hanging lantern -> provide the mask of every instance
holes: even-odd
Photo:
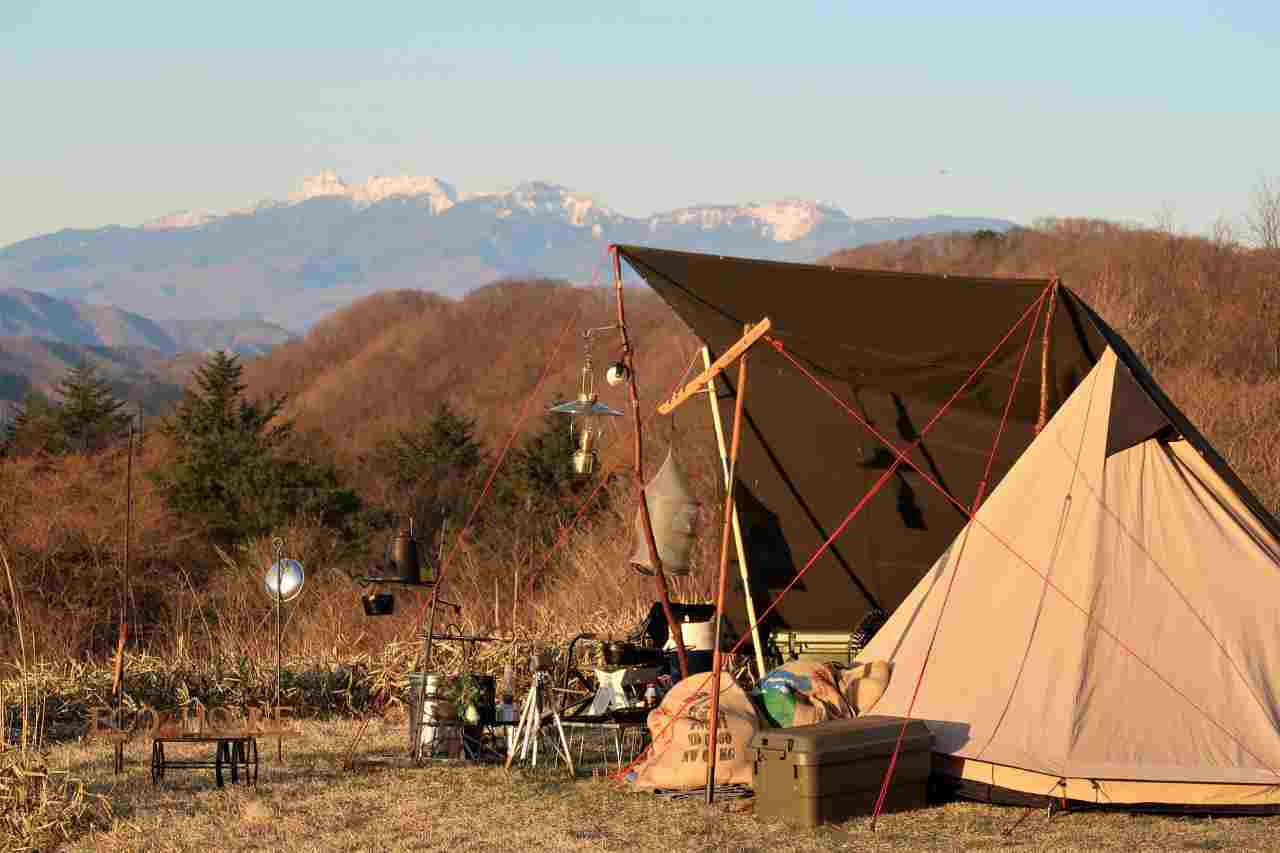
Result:
[[[591,360],[588,356],[582,370],[581,387],[577,399],[552,406],[549,412],[567,414],[571,416],[569,428],[574,447],[571,462],[574,473],[585,476],[591,474],[597,460],[596,447],[602,431],[602,416],[623,416],[622,412],[600,403],[594,389],[594,378]]]
[[[690,574],[689,558],[693,545],[700,513],[700,503],[693,499],[673,452],[669,447],[666,459],[644,490],[649,510],[657,552],[665,573],[680,576]],[[644,530],[641,507],[637,507],[635,526],[637,544],[630,561],[632,567],[644,574],[653,574],[654,570]]]

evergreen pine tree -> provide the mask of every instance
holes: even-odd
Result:
[[[378,448],[374,455],[375,464],[392,485],[395,492],[391,501],[403,513],[415,519],[421,540],[431,541],[447,517],[461,523],[469,512],[470,488],[485,457],[483,445],[475,438],[475,421],[454,411],[447,402],[441,402],[431,415],[410,429],[401,431]]]
[[[44,395],[33,391],[26,394],[17,413],[4,427],[4,454],[11,456],[23,456],[41,452],[55,454],[64,452],[67,448],[58,424],[58,408]]]
[[[171,468],[158,476],[170,504],[178,513],[202,522],[213,540],[226,542],[267,532],[296,513],[306,511],[333,525],[359,508],[350,492],[340,489],[333,466],[304,461],[288,451],[294,422],[279,417],[286,398],[282,396],[260,401],[247,401],[238,357],[219,350],[194,372],[194,384],[161,429],[175,442],[176,458]]]
[[[71,369],[55,388],[62,400],[56,411],[55,423],[60,436],[55,441],[61,442],[69,450],[82,453],[99,452],[115,440],[128,428],[130,414],[120,411],[125,404],[114,396],[110,384],[99,375],[95,367],[86,361]]]
[[[517,517],[532,527],[553,534],[561,525],[569,522],[577,511],[581,502],[597,485],[596,477],[580,477],[573,472],[571,462],[576,446],[565,415],[549,413],[544,419],[541,429],[529,435],[508,461],[501,482],[501,499]],[[608,490],[603,490],[593,500],[586,513],[589,517],[607,504]]]

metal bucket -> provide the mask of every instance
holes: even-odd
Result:
[[[442,673],[411,673],[409,677],[408,700],[410,708],[409,743],[409,754],[417,756],[420,744],[429,746],[430,750],[424,749],[424,754],[433,754],[442,741],[441,728],[435,724],[440,720],[451,719],[457,714],[450,703],[441,698],[448,682],[447,676]]]
[[[426,758],[460,758],[462,747],[462,730],[455,724],[442,725],[442,723],[457,723],[457,710],[453,703],[442,699],[425,699],[419,732],[420,756]]]

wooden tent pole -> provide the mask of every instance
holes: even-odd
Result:
[[[681,680],[688,677],[688,662],[681,629],[675,618],[671,607],[667,581],[659,555],[644,487],[643,470],[642,424],[636,375],[626,323],[622,285],[621,259],[616,247],[611,247],[615,278],[615,288],[617,311],[617,323],[622,339],[622,362],[626,369],[634,430],[634,476],[637,488],[643,529],[654,574],[654,580],[658,595],[669,629],[669,635],[675,644]]]
[[[736,503],[732,507],[732,528],[750,627],[755,653],[758,675],[762,680],[766,673],[763,651],[749,580],[749,571]],[[706,386],[710,408],[726,485],[728,488],[730,473],[725,438],[713,377]],[[711,360],[708,347],[702,346],[701,351],[704,367],[709,371],[711,367]]]
[[[736,463],[739,449],[745,393],[747,355],[745,351],[740,355],[733,428],[730,446],[720,552],[716,609],[715,643],[713,647],[713,665],[708,736],[709,755],[705,795],[705,799],[708,804],[714,803],[715,775],[719,747],[718,734],[720,682],[723,666],[723,656],[721,648],[721,628],[723,623],[729,553],[729,541],[734,509],[733,495]]]
[[[1052,330],[1052,325],[1059,283],[1059,279],[1054,274],[1050,288],[1041,348],[1041,385],[1038,417],[1034,427],[1034,434],[1038,435],[1047,424],[1049,418],[1048,411],[1049,402],[1050,362]]]

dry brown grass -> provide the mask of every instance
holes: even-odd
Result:
[[[309,724],[303,737],[286,743],[285,764],[276,765],[274,747],[262,751],[264,764],[258,788],[214,788],[210,771],[181,773],[155,788],[148,780],[144,744],[130,745],[126,775],[111,776],[109,748],[102,745],[69,745],[55,750],[52,760],[91,780],[91,791],[111,795],[116,814],[110,829],[85,834],[69,849],[87,851],[165,850],[384,851],[435,850],[463,853],[470,851],[676,851],[991,850],[1273,850],[1280,818],[1190,818],[1098,813],[1060,814],[1048,820],[1044,811],[957,802],[883,817],[874,835],[865,818],[810,831],[760,822],[750,814],[691,802],[671,803],[603,781],[584,778],[569,780],[562,770],[517,771],[510,777],[498,768],[442,764],[415,769],[385,758],[403,753],[404,725],[375,723],[356,753],[356,770],[344,773],[339,766],[357,726],[354,722]]]
[[[40,754],[15,749],[0,753],[0,849],[6,853],[52,849],[88,831],[110,827],[111,809],[108,797],[87,791],[83,781],[74,777],[67,770],[52,770]]]

